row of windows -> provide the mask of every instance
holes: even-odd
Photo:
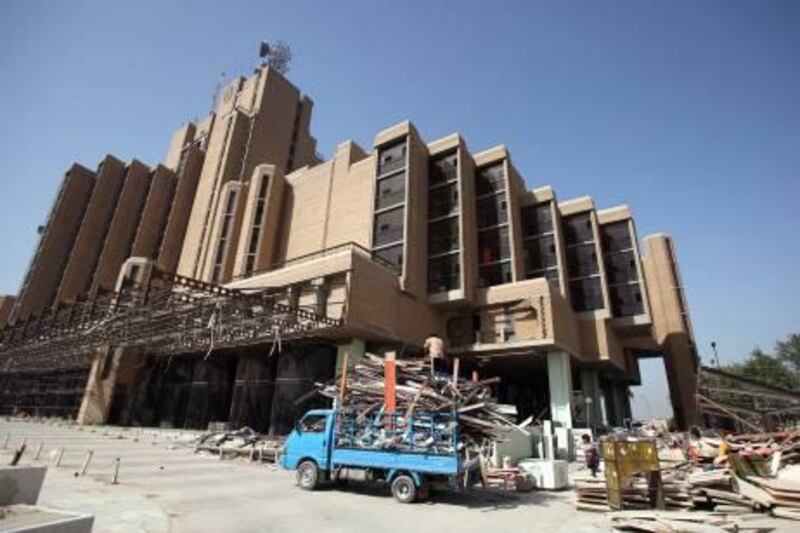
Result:
[[[405,139],[398,142],[380,148],[378,155],[377,182],[375,200],[375,210],[388,209],[375,215],[373,227],[373,247],[381,249],[375,250],[375,255],[392,265],[399,276],[402,272],[403,266],[403,250],[405,211],[406,172],[400,172],[406,167],[407,144]]]
[[[458,215],[460,208],[458,178],[458,152],[454,151],[437,157],[430,162],[429,173],[428,218],[432,220],[447,217],[446,219],[430,222],[428,226],[428,254],[430,258],[428,262],[428,293],[436,293],[457,290],[461,285],[461,256],[457,252],[460,247],[459,232],[460,228]]]

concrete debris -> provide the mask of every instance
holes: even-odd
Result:
[[[666,511],[652,511],[651,489],[642,474],[633,475],[622,491],[623,507],[632,512],[611,514],[617,528],[638,531],[707,531],[734,530],[738,528],[735,517],[745,517],[755,513],[768,513],[777,517],[800,520],[800,435],[795,431],[734,435],[695,432],[691,434],[662,434],[655,440],[659,448],[659,458],[666,457],[661,463],[660,470]],[[575,478],[574,485],[577,495],[576,507],[582,510],[609,511],[607,478]],[[672,513],[679,513],[696,523],[690,528]]]
[[[284,437],[262,435],[247,426],[237,430],[223,431],[210,431],[199,436],[195,442],[195,452],[210,452],[222,456],[248,456],[252,460],[275,462],[279,459],[283,447]]]

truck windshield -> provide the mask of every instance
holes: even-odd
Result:
[[[299,422],[298,429],[302,432],[317,433],[321,433],[325,431],[326,419],[326,415],[315,414],[304,416],[304,418]]]

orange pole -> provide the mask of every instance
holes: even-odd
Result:
[[[394,413],[396,410],[396,366],[395,359],[396,355],[394,351],[387,351],[385,358],[385,409],[387,413]]]

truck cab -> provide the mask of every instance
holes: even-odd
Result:
[[[307,412],[297,423],[285,442],[282,466],[287,469],[296,470],[303,461],[313,461],[319,470],[326,471],[330,469],[330,461],[333,432],[333,410],[327,409],[315,409]]]

